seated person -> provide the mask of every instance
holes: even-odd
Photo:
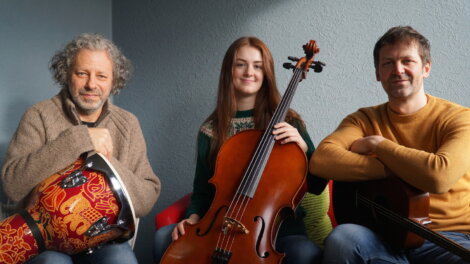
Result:
[[[385,166],[405,182],[421,190],[431,193],[429,216],[432,222],[426,226],[470,250],[470,109],[425,93],[424,88],[424,79],[430,75],[431,65],[430,45],[428,40],[413,28],[407,26],[390,28],[377,42],[373,52],[377,79],[382,85],[388,97],[388,102],[377,106],[362,108],[346,117],[335,131],[321,142],[310,161],[310,173],[324,178],[342,181],[355,181],[381,179],[385,178]],[[397,251],[368,227],[352,224],[344,224],[336,227],[326,240],[323,263],[467,263],[460,257],[426,240],[421,247],[411,250]]]
[[[198,137],[197,163],[192,198],[187,214],[187,218],[177,224],[164,227],[157,231],[155,238],[155,262],[159,263],[161,258],[172,239],[176,240],[181,236],[185,235],[184,223],[197,224],[209,208],[214,196],[214,187],[207,181],[213,176],[216,157],[221,146],[229,137],[250,128],[265,129],[271,119],[273,113],[280,99],[280,95],[276,86],[273,61],[271,54],[265,44],[257,38],[251,37],[243,37],[232,43],[225,55],[220,76],[219,90],[216,109],[201,126]],[[286,254],[287,263],[320,263],[322,252],[321,248],[310,240],[307,236],[302,218],[304,213],[301,207],[297,211],[297,217],[291,217],[285,220],[279,230],[275,247],[278,251]],[[314,150],[313,144],[299,115],[294,110],[289,110],[286,118],[287,122],[282,122],[275,125],[274,130],[275,139],[284,144],[292,142],[297,144],[309,158]],[[324,198],[317,195],[318,199]],[[322,195],[328,195],[327,191]],[[326,211],[322,211],[325,216]]]
[[[157,199],[160,192],[160,181],[154,173],[148,161],[145,141],[137,118],[132,114],[112,104],[109,98],[109,94],[116,94],[125,84],[130,77],[130,63],[111,41],[97,34],[82,34],[74,39],[53,57],[51,63],[51,70],[55,79],[61,86],[60,93],[49,100],[37,103],[26,111],[8,148],[2,171],[2,179],[5,192],[10,199],[27,204],[31,191],[46,178],[72,164],[83,153],[95,151],[107,157],[120,176],[130,196],[137,217],[141,217],[149,213]],[[126,264],[137,263],[133,250],[128,243],[109,243],[95,250],[90,254],[82,253],[72,256],[57,251],[46,251],[27,261],[28,264],[45,263],[93,263]]]

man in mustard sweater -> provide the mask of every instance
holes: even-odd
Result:
[[[411,27],[394,27],[387,31],[377,42],[374,49],[374,60],[377,80],[380,81],[389,99],[387,103],[372,107],[362,108],[346,117],[335,131],[321,142],[310,161],[310,172],[321,177],[341,181],[355,181],[381,179],[385,177],[384,166],[386,166],[405,182],[422,190],[430,193],[430,204],[429,217],[432,222],[427,226],[470,250],[470,109],[425,93],[424,88],[424,79],[430,75],[431,66],[430,45],[427,39]],[[324,263],[467,263],[459,257],[426,240],[418,249],[397,251],[368,228],[353,224],[344,224],[335,228],[325,242]]]
[[[50,176],[72,164],[82,153],[97,152],[105,155],[119,175],[130,197],[136,217],[142,217],[150,212],[160,192],[160,181],[154,173],[148,161],[145,142],[138,119],[131,113],[111,103],[108,97],[123,88],[130,77],[131,64],[111,41],[98,34],[82,34],[70,42],[52,58],[50,68],[55,80],[62,88],[59,94],[50,99],[33,105],[26,111],[8,148],[6,157],[2,170],[2,181],[5,192],[11,200],[18,202],[27,202],[34,187]],[[129,243],[108,243],[90,253],[82,253],[72,256],[54,251],[45,251],[27,262],[28,264],[45,263],[79,263],[130,264],[138,262]]]

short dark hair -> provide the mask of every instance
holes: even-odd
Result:
[[[418,45],[420,56],[423,64],[429,63],[431,62],[430,45],[430,41],[421,34],[410,26],[398,26],[391,28],[379,39],[375,45],[373,53],[374,59],[374,65],[376,69],[378,67],[379,59],[379,55],[380,49],[386,45],[395,44],[404,41],[408,41],[417,43]]]
[[[113,87],[111,93],[116,94],[123,88],[131,76],[132,68],[131,62],[127,59],[113,42],[99,34],[93,34],[85,33],[76,37],[66,45],[63,49],[59,51],[52,57],[49,68],[53,75],[54,80],[63,88],[67,88],[69,80],[70,73],[75,57],[79,51],[83,49],[96,50],[106,50],[111,59],[113,64]]]

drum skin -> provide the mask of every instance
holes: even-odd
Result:
[[[112,228],[94,236],[85,234],[90,227],[104,217],[108,217],[106,223],[116,224],[121,205],[112,190],[104,173],[83,166],[86,158],[80,157],[71,166],[51,176],[36,186],[31,194],[29,203],[26,207],[27,214],[31,217],[37,228],[31,228],[31,223],[26,224],[27,220],[18,213],[0,222],[0,263],[22,263],[41,252],[41,245],[36,238],[32,229],[41,235],[45,249],[59,251],[71,255],[93,248],[122,236],[125,231],[120,228]],[[78,186],[67,188],[61,186],[62,181],[69,175],[77,171],[81,169],[81,174],[86,177],[87,182]],[[132,227],[135,227],[132,218]]]

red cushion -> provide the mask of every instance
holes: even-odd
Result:
[[[337,223],[334,215],[333,204],[333,181],[330,180],[328,184],[329,189],[330,203],[329,209],[327,213],[329,217],[333,228],[337,226]]]
[[[191,195],[193,193],[188,193],[183,197],[172,204],[170,205],[162,211],[156,214],[155,219],[155,226],[157,230],[162,227],[170,224],[174,224],[178,222],[183,218],[187,208],[189,206]]]

